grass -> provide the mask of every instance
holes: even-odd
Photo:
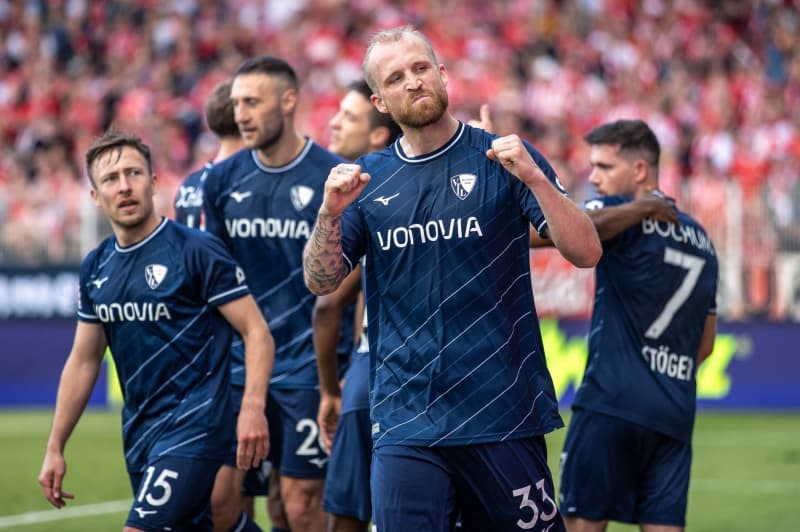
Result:
[[[694,439],[694,456],[689,501],[688,530],[699,532],[770,530],[775,532],[799,530],[800,513],[800,414],[728,413],[701,412],[697,420]],[[0,411],[0,530],[31,532],[58,530],[62,532],[121,530],[127,509],[83,517],[66,516],[58,520],[27,524],[8,524],[8,516],[49,510],[51,506],[44,500],[36,480],[39,470],[51,417],[50,411]],[[77,495],[70,507],[130,499],[131,491],[122,458],[119,413],[106,411],[89,411],[83,416],[66,450],[68,470],[64,487]],[[557,477],[557,463],[565,433],[562,429],[548,438],[551,467]],[[258,523],[267,528],[262,499],[257,501]],[[637,527],[611,524],[610,532],[638,531]]]

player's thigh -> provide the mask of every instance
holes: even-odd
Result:
[[[456,472],[456,487],[457,499],[461,512],[463,531],[521,530],[548,531],[556,532],[564,529],[563,521],[556,505],[552,476],[547,465],[546,443],[543,437],[537,436],[514,440],[441,449],[446,457],[451,468]]]
[[[422,530],[430,532],[448,532],[452,529],[455,519],[455,490],[451,471],[435,449],[403,446],[381,446],[373,452],[371,482],[373,513],[373,521],[377,527],[378,532],[404,532],[410,530]]]
[[[652,432],[626,420],[587,410],[576,410],[571,417],[561,457],[559,496],[560,509],[565,516],[595,521],[611,520],[634,523],[636,515],[637,492],[642,474],[651,453],[650,449]]]
[[[323,507],[328,512],[335,515],[352,517],[367,523],[371,516],[371,496],[369,487],[372,444],[369,409],[348,411],[340,417],[334,437],[324,489]]]
[[[276,427],[275,439],[271,435],[271,446],[274,439],[275,452],[270,451],[270,459],[281,475],[301,479],[325,479],[328,455],[324,452],[316,419],[319,406],[319,390],[300,390],[270,390],[268,402],[267,414],[271,432]]]
[[[214,481],[221,462],[192,458],[167,456],[150,462],[144,472],[131,475],[131,482],[135,486],[133,503],[126,522],[127,526],[146,531],[161,531],[168,529],[175,532],[213,530],[210,515],[210,498]]]
[[[658,439],[655,450],[641,481],[636,519],[638,523],[669,526],[681,528],[685,525],[692,452],[690,443],[677,440],[661,435],[657,435]]]

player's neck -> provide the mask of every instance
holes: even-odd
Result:
[[[240,137],[224,137],[220,139],[220,145],[216,156],[212,162],[217,163],[229,157],[243,148],[243,142]]]
[[[158,227],[162,220],[161,216],[153,213],[140,223],[134,226],[123,226],[112,223],[112,228],[117,242],[120,247],[129,247],[145,239]]]
[[[294,160],[301,152],[306,144],[306,138],[296,132],[292,131],[286,133],[278,142],[266,149],[260,149],[256,151],[258,157],[261,162],[267,166],[272,167],[279,167],[284,166]]]
[[[438,149],[447,143],[455,133],[458,127],[458,122],[450,113],[446,113],[436,122],[420,128],[413,128],[406,126],[402,126],[403,135],[400,140],[402,148],[406,156],[413,157],[421,156],[434,151]]]

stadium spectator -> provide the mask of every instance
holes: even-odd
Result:
[[[406,26],[377,33],[364,57],[364,75],[373,90],[372,101],[379,111],[390,114],[404,132],[393,149],[361,157],[356,164],[340,164],[330,171],[317,221],[304,253],[305,280],[315,294],[333,292],[361,257],[367,255],[365,292],[370,325],[372,431],[374,444],[371,480],[374,520],[379,530],[450,530],[459,510],[465,528],[512,529],[522,522],[532,530],[564,529],[554,500],[543,435],[562,425],[546,365],[529,280],[528,244],[529,222],[551,237],[563,255],[579,266],[592,267],[600,257],[600,243],[588,217],[566,197],[546,159],[515,135],[498,137],[460,122],[448,112],[447,71],[437,60],[430,42],[420,33]]]
[[[86,257],[81,269],[78,320],[74,343],[62,373],[51,432],[39,480],[46,498],[58,509],[74,496],[62,489],[66,466],[63,453],[68,439],[83,412],[99,372],[106,347],[110,348],[124,392],[123,429],[125,460],[135,498],[126,521],[125,531],[165,529],[212,530],[209,502],[215,474],[230,448],[230,437],[234,430],[238,437],[236,465],[245,469],[260,462],[268,453],[268,430],[264,412],[267,383],[273,362],[274,346],[268,329],[245,283],[244,276],[221,242],[210,236],[184,227],[157,215],[152,202],[157,177],[151,171],[150,148],[133,135],[112,131],[99,138],[87,151],[86,162],[92,186],[92,197],[110,220],[114,234]],[[230,399],[229,356],[231,333],[228,323],[243,337],[246,351],[247,381],[235,430]]]
[[[756,195],[765,196],[773,185],[772,167],[783,158],[800,161],[800,38],[798,9],[788,1],[748,2],[651,1],[638,3],[627,0],[535,2],[524,0],[490,3],[471,0],[411,1],[401,8],[389,0],[348,3],[348,10],[326,0],[293,3],[257,0],[222,2],[192,0],[156,5],[150,0],[120,0],[53,2],[0,0],[0,190],[14,159],[20,160],[26,178],[5,202],[26,206],[27,195],[45,192],[41,220],[25,215],[29,208],[0,210],[0,264],[78,263],[83,252],[95,245],[95,212],[84,203],[53,193],[47,176],[39,175],[32,163],[40,122],[49,123],[68,148],[74,169],[91,140],[112,123],[132,129],[154,146],[154,164],[162,181],[155,205],[169,215],[174,191],[187,173],[208,160],[196,147],[205,141],[200,124],[205,96],[247,57],[269,52],[294,64],[305,90],[296,120],[301,129],[320,139],[346,85],[359,76],[360,53],[370,33],[412,20],[430,36],[444,61],[451,66],[451,106],[457,117],[473,117],[480,102],[493,100],[497,133],[517,132],[536,145],[549,144],[546,151],[573,199],[585,200],[587,167],[582,133],[601,123],[634,115],[648,122],[662,143],[661,188],[685,208],[702,199],[693,185],[698,162],[710,157],[731,198],[755,178]],[[763,279],[762,266],[738,264],[758,251],[768,253],[767,270],[772,270],[777,246],[746,240],[740,253],[727,245],[738,242],[743,199],[726,203],[728,240],[716,240],[728,272],[742,271],[721,289],[736,290],[750,270]],[[746,317],[745,304],[723,292],[721,311],[732,317]],[[67,185],[79,191],[84,184],[77,178]],[[765,229],[774,232],[773,217],[767,217]]]
[[[610,520],[639,524],[643,530],[681,531],[685,525],[691,458],[691,438],[695,415],[696,369],[712,351],[716,330],[717,257],[712,243],[701,226],[685,212],[668,213],[658,187],[659,142],[650,128],[641,120],[621,120],[599,126],[585,136],[591,148],[592,171],[589,178],[599,195],[585,204],[602,240],[604,252],[596,270],[596,292],[589,339],[589,355],[585,374],[576,395],[561,460],[560,504],[569,532],[602,532]]]
[[[243,62],[234,75],[231,96],[236,120],[246,148],[209,169],[203,188],[207,230],[221,238],[248,275],[250,286],[276,340],[276,361],[267,402],[267,415],[270,423],[273,472],[280,477],[280,492],[288,526],[277,522],[279,516],[270,504],[270,516],[274,526],[289,528],[295,532],[324,530],[326,518],[321,506],[327,456],[319,444],[317,420],[319,391],[311,329],[311,316],[315,297],[304,287],[302,275],[302,250],[322,200],[324,177],[330,168],[343,160],[297,132],[295,124],[299,87],[294,70],[284,60],[271,56],[260,56]],[[344,352],[351,352],[353,337],[351,312],[349,332],[343,330]]]
[[[316,353],[320,386],[320,402],[318,422],[322,439],[330,454],[324,492],[323,507],[331,516],[330,530],[334,532],[366,532],[371,516],[369,479],[372,450],[371,424],[369,414],[369,367],[368,344],[365,330],[353,353],[347,370],[343,378],[343,391],[339,382],[337,368],[337,345],[340,333],[342,314],[346,308],[357,300],[363,306],[363,298],[358,297],[361,286],[361,271],[359,266],[350,276],[350,282],[332,294],[318,297],[312,315],[313,339]],[[367,153],[384,149],[395,141],[400,131],[389,115],[378,112],[369,100],[373,93],[365,81],[361,80],[351,84],[340,102],[338,112],[330,119],[331,139],[329,151],[351,161]]]

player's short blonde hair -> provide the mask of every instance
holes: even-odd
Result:
[[[425,46],[434,65],[438,65],[439,63],[431,43],[422,33],[410,25],[409,25],[378,31],[372,38],[365,53],[364,59],[362,65],[362,70],[366,81],[372,91],[377,94],[380,90],[377,81],[373,78],[369,66],[369,62],[372,51],[377,45],[398,42],[406,38],[412,38],[420,40]]]

